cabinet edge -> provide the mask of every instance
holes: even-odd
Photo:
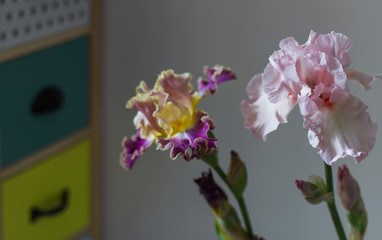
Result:
[[[20,160],[14,164],[1,170],[0,183],[27,169],[43,161],[48,157],[68,147],[74,143],[79,141],[85,138],[91,138],[91,131],[90,127],[73,134],[72,135],[41,150]]]
[[[42,38],[43,39],[37,39],[34,41],[23,44],[22,45],[6,49],[0,52],[0,63],[4,62],[36,52],[46,48],[66,42],[76,38],[88,35],[90,32],[90,28],[87,24],[86,26],[78,27],[72,30]]]

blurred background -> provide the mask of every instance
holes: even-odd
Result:
[[[290,115],[287,124],[280,125],[277,131],[270,134],[266,143],[258,140],[243,127],[243,118],[240,111],[240,102],[247,97],[245,89],[252,76],[263,71],[272,52],[278,49],[278,44],[281,39],[292,36],[301,44],[307,40],[310,30],[325,34],[333,30],[347,35],[355,45],[350,53],[352,60],[350,67],[372,75],[382,71],[382,14],[382,2],[378,0],[359,0],[318,1],[308,0],[228,1],[224,0],[196,1],[152,1],[120,1],[112,0],[103,2],[102,116],[103,225],[105,239],[217,239],[214,227],[214,216],[192,180],[209,168],[203,162],[196,160],[186,162],[180,157],[174,161],[169,159],[169,152],[156,151],[153,145],[137,162],[131,171],[126,172],[119,165],[122,138],[135,133],[133,118],[137,112],[124,108],[127,101],[135,95],[135,88],[143,79],[152,87],[159,73],[165,69],[173,69],[177,73],[190,72],[193,76],[193,83],[196,87],[196,79],[203,74],[203,67],[219,64],[233,68],[238,80],[221,84],[215,95],[204,99],[198,107],[210,114],[216,125],[214,132],[219,141],[219,158],[224,169],[228,168],[230,150],[236,150],[246,164],[249,176],[245,197],[255,233],[269,239],[336,239],[336,235],[326,204],[312,206],[305,201],[294,184],[295,179],[306,179],[312,174],[324,176],[324,163],[308,143],[307,130],[302,127],[303,120],[297,107]],[[359,182],[369,218],[366,240],[380,237],[382,190],[381,132],[378,132],[376,145],[368,158],[357,166],[352,158],[340,159],[334,167],[335,176],[339,165],[346,164]],[[373,121],[380,125],[382,121],[381,100],[382,82],[376,82],[368,93],[355,84],[350,84],[351,92],[367,105]],[[337,198],[337,206],[347,232],[346,214]],[[236,204],[232,195],[228,195],[231,201]],[[216,175],[217,181],[227,190]]]

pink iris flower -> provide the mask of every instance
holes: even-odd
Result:
[[[214,128],[214,124],[206,112],[195,109],[200,100],[205,97],[208,93],[213,94],[216,90],[218,84],[236,78],[233,72],[229,69],[218,65],[212,68],[205,68],[205,73],[209,79],[205,80],[201,77],[198,81],[198,91],[194,91],[190,82],[192,77],[190,73],[176,74],[171,70],[164,71],[159,75],[157,80],[153,89],[150,89],[143,80],[136,89],[137,95],[128,101],[126,107],[137,110],[137,114],[134,119],[134,123],[137,129],[137,133],[130,139],[125,137],[122,142],[123,152],[121,153],[120,160],[121,165],[127,170],[132,168],[138,157],[144,153],[146,149],[156,142],[158,149],[164,150],[171,149],[170,154],[171,159],[175,159],[180,154],[185,160],[189,160],[193,158],[200,158],[202,148],[204,154],[208,154],[212,151],[217,148],[217,139],[208,137],[208,132]]]
[[[301,45],[291,37],[280,41],[280,50],[274,52],[269,58],[269,62],[263,73],[255,75],[247,86],[247,93],[250,99],[242,101],[241,110],[245,120],[244,125],[257,137],[265,141],[267,134],[277,129],[279,123],[286,123],[288,114],[298,103],[301,114],[304,118],[304,126],[308,131],[308,139],[312,146],[319,149],[318,153],[327,164],[332,165],[340,158],[350,156],[354,158],[357,163],[366,158],[373,147],[376,139],[377,125],[371,122],[369,113],[366,111],[367,107],[360,100],[349,93],[348,80],[355,80],[365,89],[370,89],[372,82],[377,78],[382,78],[381,74],[370,76],[347,67],[351,62],[349,54],[352,44],[349,38],[342,34],[333,32],[326,34],[318,34],[312,31],[306,43]]]

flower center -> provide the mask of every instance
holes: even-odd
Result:
[[[158,111],[156,115],[159,126],[164,130],[162,135],[159,137],[169,138],[179,133],[184,132],[194,125],[196,120],[196,112],[195,108],[197,104],[201,98],[196,95],[191,95],[190,104],[186,104],[192,106],[178,105],[172,102],[169,102],[163,105]]]

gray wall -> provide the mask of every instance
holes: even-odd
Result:
[[[323,0],[319,1],[305,0],[230,1],[226,0],[122,1],[104,1],[103,52],[103,171],[104,239],[216,239],[213,215],[193,182],[207,166],[198,160],[186,162],[181,158],[171,162],[168,152],[156,151],[154,145],[139,159],[132,171],[126,172],[119,166],[119,158],[121,139],[136,133],[132,120],[136,111],[124,109],[126,101],[135,95],[135,86],[143,79],[152,87],[161,70],[172,68],[178,73],[189,72],[194,76],[193,85],[201,74],[204,66],[218,63],[230,67],[237,73],[238,81],[221,84],[216,95],[204,99],[198,107],[210,113],[216,124],[215,134],[219,140],[219,155],[224,168],[228,167],[230,149],[237,150],[247,165],[249,180],[245,195],[255,232],[269,239],[307,239],[311,240],[336,239],[335,231],[325,204],[314,206],[308,204],[300,195],[294,184],[295,179],[305,179],[312,174],[324,176],[324,163],[308,143],[307,132],[302,126],[302,120],[297,107],[289,117],[289,123],[280,126],[278,131],[270,134],[266,143],[259,141],[244,128],[239,106],[242,99],[246,99],[245,88],[253,74],[262,72],[271,53],[278,48],[279,40],[292,35],[301,43],[305,42],[311,29],[323,34],[332,30],[346,34],[355,43],[351,52],[352,62],[351,67],[370,74],[382,72],[382,0]],[[369,215],[369,223],[366,239],[375,239],[380,237],[382,191],[381,130],[377,135],[377,143],[370,156],[357,166],[351,158],[341,159],[335,167],[346,163],[361,185],[362,192]],[[382,82],[376,82],[368,93],[351,83],[351,92],[367,104],[373,121],[382,124],[381,97]],[[344,211],[337,199],[337,205],[346,230],[348,230]]]

